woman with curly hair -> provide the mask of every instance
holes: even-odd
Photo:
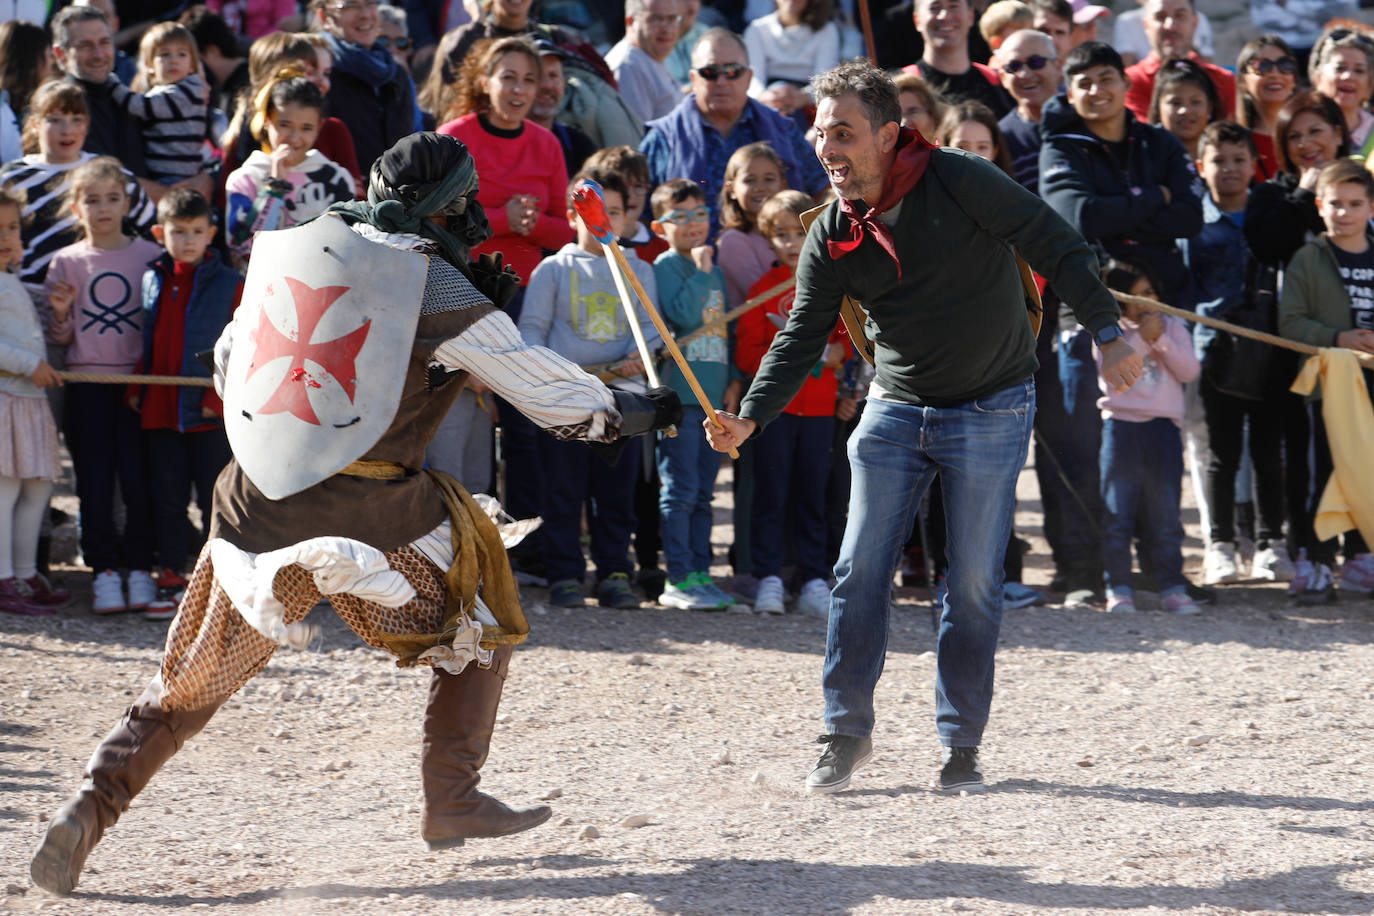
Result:
[[[556,250],[576,236],[568,222],[564,197],[568,180],[560,144],[552,133],[527,119],[539,84],[540,60],[535,46],[525,38],[503,38],[477,44],[465,60],[447,118],[437,132],[458,138],[468,147],[482,177],[478,199],[490,217],[493,236],[473,253],[500,252],[520,276],[522,287],[542,258],[542,249]]]

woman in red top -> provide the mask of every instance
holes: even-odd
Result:
[[[456,137],[467,146],[481,177],[479,199],[492,225],[492,238],[473,250],[473,256],[498,251],[521,278],[522,289],[543,256],[543,249],[556,250],[576,237],[568,222],[566,196],[568,180],[560,144],[555,135],[527,118],[538,88],[541,69],[537,49],[525,38],[506,38],[477,44],[465,61],[448,121],[437,132]],[[506,310],[518,319],[518,304],[513,301]]]
[[[1280,110],[1296,90],[1298,66],[1292,51],[1282,39],[1274,35],[1263,35],[1245,44],[1237,59],[1238,89],[1236,120],[1251,130],[1252,138],[1259,156],[1257,179],[1264,182],[1278,173],[1279,164],[1274,142],[1274,134]]]

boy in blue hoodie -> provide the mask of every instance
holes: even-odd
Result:
[[[668,582],[658,602],[664,606],[697,610],[719,610],[734,603],[710,578],[711,500],[721,458],[695,430],[705,419],[705,412],[695,404],[695,396],[675,364],[664,367],[663,381],[678,393],[684,406],[684,429],[694,433],[672,438],[662,434],[658,443],[658,465],[661,484],[659,500],[663,549],[668,568]],[[671,246],[653,262],[664,317],[674,334],[686,334],[723,317],[725,297],[724,274],[714,263],[714,250],[708,242],[710,212],[701,186],[687,179],[674,179],[659,186],[651,195],[652,229]],[[740,384],[729,380],[729,348],[726,328],[722,325],[685,344],[684,355],[712,404],[724,401],[727,412],[737,410]]]
[[[209,246],[216,232],[209,203],[197,190],[172,188],[159,203],[153,233],[166,252],[151,264],[142,281],[144,353],[138,370],[141,374],[204,377],[211,375],[195,354],[212,349],[239,303],[244,279]],[[151,489],[154,505],[154,537],[159,559],[158,598],[145,609],[147,619],[166,620],[174,616],[186,580],[182,574],[189,551],[187,514],[192,484],[208,526],[209,508],[216,478],[232,456],[223,425],[223,405],[212,387],[135,386],[130,387],[130,404],[138,411],[147,437]]]
[[[601,607],[634,608],[641,603],[630,584],[629,544],[635,525],[633,498],[638,449],[627,449],[608,456],[610,463],[594,456],[592,447],[581,441],[560,441],[544,434],[536,440],[540,463],[547,471],[543,530],[550,603],[573,608],[585,604],[583,589],[586,565],[581,548],[583,506],[587,504],[592,556],[597,575],[596,598]],[[626,216],[627,185],[616,172],[591,168],[574,177],[568,188],[567,218],[579,237],[543,261],[531,274],[518,326],[526,343],[546,347],[580,365],[626,361],[609,386],[643,393],[643,367],[603,247],[578,218],[571,204],[572,189],[585,177],[603,186],[607,214],[616,237],[620,236]],[[633,256],[627,261],[650,297],[657,297],[653,266]],[[651,350],[660,345],[659,335],[642,307],[635,307],[642,333]]]

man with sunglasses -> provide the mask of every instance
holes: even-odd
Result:
[[[1151,50],[1147,57],[1126,69],[1126,76],[1130,83],[1126,96],[1126,106],[1141,122],[1148,123],[1156,76],[1166,59],[1188,57],[1204,69],[1216,88],[1221,104],[1219,111],[1229,113],[1236,111],[1236,77],[1230,71],[1202,60],[1193,46],[1199,19],[1192,0],[1144,0],[1144,28]]]
[[[651,184],[656,187],[674,178],[686,178],[700,184],[712,209],[711,238],[719,231],[718,202],[727,161],[734,151],[753,142],[767,141],[783,161],[788,187],[817,196],[827,187],[826,176],[796,123],[747,96],[752,72],[742,38],[724,28],[713,28],[704,33],[692,53],[691,92],[667,115],[650,122],[640,149],[649,160]]]
[[[682,93],[664,63],[671,54],[678,40],[682,18],[678,0],[627,0],[625,7],[626,35],[607,52],[605,59],[615,75],[622,97],[632,110],[645,122],[667,115],[681,99]]]
[[[1061,70],[1053,38],[1040,31],[1026,28],[1009,36],[993,57],[992,65],[998,74],[1002,86],[1016,102],[1016,107],[999,122],[1013,167],[1013,178],[1033,192],[1038,193],[1038,163],[1041,140],[1039,125],[1042,105],[1056,94],[1061,79]]]

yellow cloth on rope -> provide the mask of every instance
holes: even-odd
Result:
[[[520,605],[519,594],[499,531],[492,520],[455,478],[437,469],[427,469],[450,512],[454,561],[445,573],[446,613],[440,632],[431,634],[407,634],[379,633],[379,637],[398,657],[398,667],[412,666],[420,654],[432,647],[450,644],[458,632],[461,616],[472,618],[479,586],[484,602],[500,626],[484,626],[480,642],[483,648],[524,642],[530,628]]]
[[[1369,475],[1370,461],[1374,453],[1374,412],[1359,360],[1353,351],[1345,348],[1325,348],[1308,359],[1291,387],[1292,392],[1307,395],[1320,383],[1321,407],[1334,469],[1321,496],[1314,520],[1315,533],[1319,539],[1325,540],[1356,527],[1368,543],[1374,543],[1374,475]]]

